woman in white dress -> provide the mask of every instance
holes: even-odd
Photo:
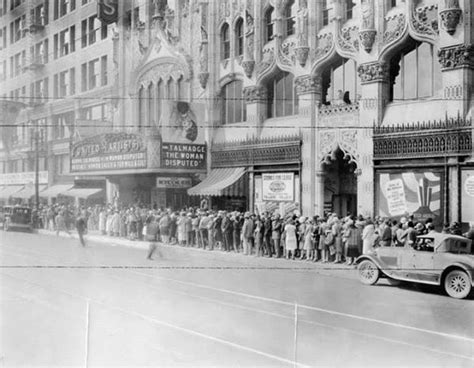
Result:
[[[291,254],[292,259],[296,258],[295,257],[295,251],[297,247],[296,227],[293,220],[290,220],[285,226],[284,230],[285,234],[285,242],[286,258],[289,259]]]

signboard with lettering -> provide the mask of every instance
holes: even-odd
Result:
[[[160,188],[186,189],[192,187],[192,180],[191,178],[179,177],[157,177],[156,180],[156,188]]]
[[[269,174],[262,174],[262,197],[263,201],[294,201],[294,173],[273,173]]]
[[[110,133],[92,137],[71,145],[71,172],[99,171],[106,170],[137,169],[147,167],[147,157],[146,146],[141,136],[136,134],[126,133]]]
[[[162,145],[161,164],[162,168],[185,169],[193,170],[206,168],[206,157],[207,149],[205,144],[168,143],[163,141]]]
[[[118,0],[98,0],[98,9],[97,13],[98,19],[107,24],[111,24],[112,23],[117,22],[119,9],[118,8]]]
[[[35,182],[35,172],[20,172],[18,173],[8,173],[0,175],[0,185],[24,185]],[[39,171],[38,175],[39,179],[39,184],[48,184],[48,171]]]
[[[463,169],[461,172],[461,182],[462,186],[461,205],[461,214],[462,222],[474,222],[474,205],[473,207],[474,199],[474,169]]]

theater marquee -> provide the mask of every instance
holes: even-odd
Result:
[[[146,146],[143,141],[142,137],[136,134],[122,133],[111,133],[96,136],[86,139],[71,146],[71,172],[82,172],[91,171],[114,170],[147,168],[147,155]]]
[[[202,144],[171,143],[163,142],[162,147],[161,164],[162,168],[185,169],[206,169],[206,145]]]

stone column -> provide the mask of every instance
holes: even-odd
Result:
[[[249,126],[249,135],[253,136],[257,134],[266,116],[266,104],[268,96],[267,89],[263,86],[249,86],[245,87],[243,93],[246,104],[247,114],[247,122]]]
[[[314,215],[324,216],[324,179],[325,177],[324,172],[322,169],[322,164],[317,163],[317,169],[315,172],[314,179],[315,177],[314,184],[315,189],[314,191],[315,195],[314,208]]]
[[[301,195],[302,211],[305,216],[311,216],[316,213],[317,201],[316,195],[315,176],[317,161],[315,132],[317,111],[321,95],[321,78],[310,75],[306,75],[295,78],[295,85],[296,91],[298,98],[298,113],[306,122],[301,125],[309,127],[301,132],[303,141],[302,148],[302,169],[300,175],[302,191]]]

